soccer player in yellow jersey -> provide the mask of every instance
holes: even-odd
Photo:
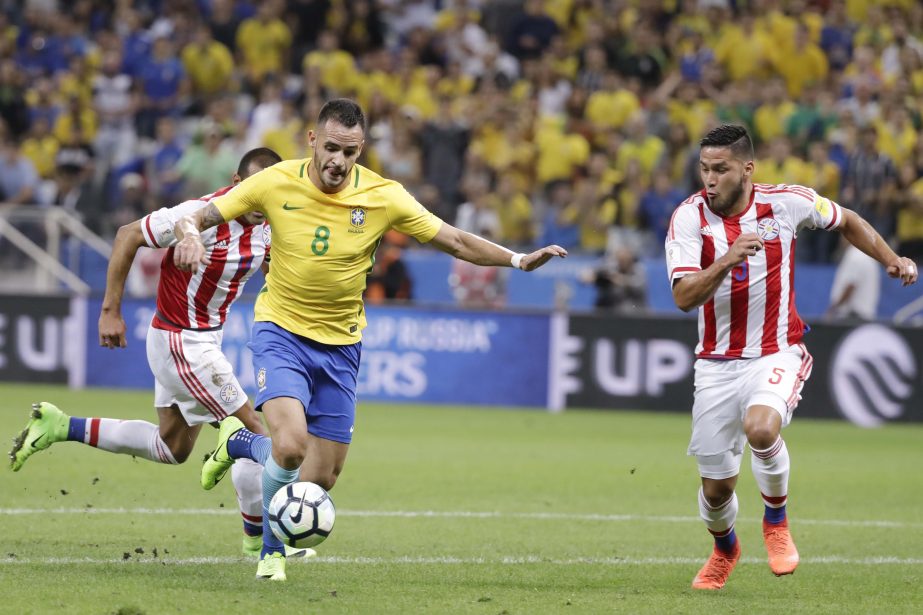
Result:
[[[512,266],[531,272],[555,256],[566,257],[566,250],[553,244],[528,254],[518,254],[445,223],[421,206],[399,183],[385,179],[356,163],[365,140],[365,117],[359,105],[347,98],[327,101],[318,114],[316,129],[308,132],[311,159],[285,161],[253,176],[202,210],[175,225],[180,241],[175,250],[175,263],[181,268],[196,270],[205,260],[200,231],[252,211],[264,213],[273,230],[272,263],[266,285],[257,298],[251,344],[258,389],[255,407],[263,411],[272,439],[249,432],[238,421],[223,421],[217,447],[202,468],[202,484],[207,490],[220,480],[237,458],[250,458],[263,464],[264,545],[256,578],[286,580],[283,547],[268,527],[268,505],[275,492],[299,478],[331,489],[344,465],[353,430],[362,330],[366,324],[362,295],[378,242],[391,227],[465,261],[487,266]]]

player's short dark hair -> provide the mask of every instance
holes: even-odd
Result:
[[[241,159],[236,173],[243,179],[248,178],[250,167],[255,164],[264,169],[274,165],[282,161],[281,156],[271,149],[264,147],[260,147],[248,151]]]
[[[700,143],[700,147],[728,147],[736,158],[746,161],[754,160],[754,151],[752,141],[745,127],[738,125],[721,125],[707,133]]]
[[[333,120],[347,128],[351,128],[358,125],[361,127],[364,133],[366,129],[366,123],[364,114],[360,105],[351,99],[343,98],[336,98],[325,103],[318,114],[317,123],[318,128],[324,127],[328,120]]]

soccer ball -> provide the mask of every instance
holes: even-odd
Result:
[[[335,519],[335,507],[328,493],[319,485],[309,482],[296,482],[281,488],[273,497],[269,506],[269,525],[276,537],[285,544],[294,548],[311,548],[323,542],[331,533]]]

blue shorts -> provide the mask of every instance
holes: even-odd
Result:
[[[342,346],[325,344],[294,334],[271,322],[254,322],[249,347],[252,352],[258,390],[255,405],[258,410],[266,402],[274,398],[287,397],[298,399],[304,406],[309,433],[321,438],[348,444],[351,440],[354,425],[357,381],[362,342]]]

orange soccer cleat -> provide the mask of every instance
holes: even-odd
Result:
[[[703,567],[699,570],[692,583],[692,588],[714,590],[721,589],[726,584],[727,580],[739,559],[741,552],[739,542],[734,544],[734,550],[730,553],[723,552],[716,547]]]
[[[799,555],[791,536],[786,520],[779,524],[772,524],[763,522],[763,535],[768,554],[769,565],[773,573],[777,576],[792,574],[799,563]]]

